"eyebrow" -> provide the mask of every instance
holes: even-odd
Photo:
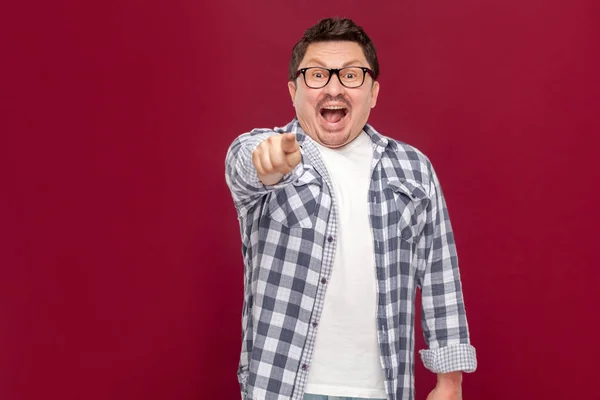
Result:
[[[347,62],[342,65],[342,68],[345,67],[353,65],[356,66],[361,66],[361,61],[359,60],[354,60]],[[324,64],[321,60],[314,58],[307,60],[307,64],[309,64],[313,63],[323,67],[325,66],[325,62]]]

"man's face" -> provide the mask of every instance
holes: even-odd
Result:
[[[336,75],[332,75],[330,81],[324,88],[314,89],[307,87],[301,74],[295,81],[287,83],[296,112],[299,121],[303,129],[312,139],[329,148],[339,148],[351,142],[360,134],[369,117],[370,109],[375,106],[379,90],[379,83],[372,80],[371,76],[367,73],[363,85],[357,88],[348,88],[343,86]],[[370,67],[359,44],[354,42],[346,41],[315,42],[309,45],[299,68],[317,67],[334,68],[339,68],[350,66]]]

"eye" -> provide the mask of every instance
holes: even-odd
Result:
[[[322,69],[317,69],[310,69],[309,72],[309,77],[312,79],[316,79],[320,80],[323,79],[327,79],[327,72]]]
[[[339,72],[343,75],[340,75],[341,79],[342,79],[346,82],[354,82],[360,80],[362,75],[361,72],[362,72],[359,68],[353,67],[348,67],[350,68],[345,68],[341,71]]]

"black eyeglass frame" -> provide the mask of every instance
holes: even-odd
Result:
[[[374,73],[371,69],[365,67],[359,66],[348,66],[341,68],[337,69],[333,68],[315,67],[308,67],[299,69],[296,73],[296,78],[302,74],[306,86],[312,89],[319,89],[327,86],[330,81],[332,76],[336,75],[341,85],[347,88],[351,88],[352,89],[361,87],[363,85],[368,73],[374,81],[375,80]],[[342,81],[339,74],[340,71],[348,68],[360,68],[363,72],[363,78],[361,83],[357,86],[346,86]],[[325,70],[329,72],[329,76],[327,81],[324,85],[317,87],[309,86],[306,80],[306,71],[310,69],[320,69]]]

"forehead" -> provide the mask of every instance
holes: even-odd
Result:
[[[311,65],[318,65],[333,68],[338,68],[349,64],[367,66],[368,68],[368,63],[366,59],[362,48],[358,43],[349,41],[329,41],[312,43],[308,47],[305,55],[299,67],[305,67]]]

